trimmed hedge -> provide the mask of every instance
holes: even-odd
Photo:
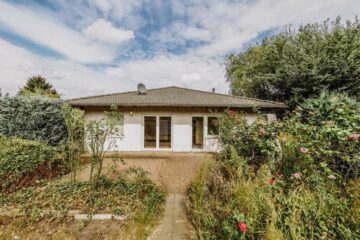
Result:
[[[56,174],[58,174],[60,169],[64,166],[62,159],[61,151],[56,147],[52,147],[40,142],[21,139],[0,137],[0,192],[11,192],[25,186],[32,185],[37,180],[47,178],[51,178]]]
[[[14,137],[32,140],[37,140],[45,142],[53,146],[58,145],[66,141],[67,133],[65,122],[62,110],[63,100],[56,100],[41,96],[17,96],[15,97],[10,97],[0,98],[0,135],[7,137]]]

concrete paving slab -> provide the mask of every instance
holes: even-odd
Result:
[[[189,236],[190,235],[185,234],[180,234],[176,235],[173,235],[172,240],[188,240],[192,238]]]
[[[157,228],[149,238],[149,239],[154,240],[160,240],[164,239],[169,240],[177,239],[181,240],[190,239],[194,232],[193,228],[186,215],[184,200],[185,202],[185,196],[177,194],[170,194],[167,199],[165,206],[165,212],[163,218],[160,222]]]
[[[113,216],[112,214],[96,214],[92,215],[92,220],[111,220]]]

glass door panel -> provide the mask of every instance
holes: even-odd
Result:
[[[192,120],[192,147],[195,149],[203,149],[204,135],[204,118],[202,117],[193,117]]]
[[[154,116],[145,116],[144,119],[144,148],[156,148],[156,117]]]
[[[159,117],[159,147],[162,148],[171,148],[171,117]]]

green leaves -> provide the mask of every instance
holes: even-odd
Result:
[[[18,139],[0,137],[0,192],[10,192],[25,186],[34,184],[36,180],[45,178],[55,176],[57,171],[61,170],[64,166],[64,162],[62,160],[59,148],[47,146],[46,144],[40,142]]]
[[[53,87],[45,78],[40,75],[35,75],[29,78],[28,78],[27,82],[25,86],[19,90],[18,95],[27,96],[45,96],[51,98],[58,98],[60,97],[56,90]]]
[[[311,24],[300,26],[298,30],[289,28],[271,38],[265,39],[260,45],[256,45],[237,55],[230,55],[225,62],[227,79],[231,85],[231,90],[233,94],[265,99],[285,101],[292,109],[306,98],[318,96],[322,90],[345,92],[352,96],[358,97],[360,89],[360,31],[358,18],[343,24],[339,18],[332,22],[328,21],[321,24]]]
[[[109,111],[104,111],[104,117],[98,120],[91,120],[87,121],[85,125],[86,131],[86,144],[89,151],[91,155],[91,162],[90,181],[94,181],[93,176],[94,170],[96,171],[94,176],[95,178],[95,183],[101,174],[104,157],[106,152],[112,151],[116,146],[117,140],[122,140],[122,134],[120,130],[123,118],[123,114],[118,111],[118,107],[116,105],[112,105]]]
[[[67,136],[67,132],[62,109],[63,100],[55,100],[40,96],[19,96],[17,97],[10,97],[0,98],[0,135],[8,137],[17,137],[25,139],[42,141],[54,146],[54,145],[58,145],[66,141]]]

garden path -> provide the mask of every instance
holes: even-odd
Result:
[[[149,240],[186,240],[191,239],[194,234],[194,230],[186,215],[185,196],[186,191],[197,170],[205,161],[214,161],[214,155],[207,153],[184,153],[162,152],[120,152],[119,154],[125,163],[114,162],[109,154],[104,162],[104,173],[109,176],[118,175],[117,171],[121,171],[133,167],[140,167],[150,173],[149,177],[158,184],[163,186],[167,189],[168,195],[166,201],[164,214],[159,224],[149,238]],[[81,180],[88,180],[91,167],[87,166],[80,171],[78,178]]]
[[[194,230],[186,215],[185,206],[185,195],[172,193],[168,195],[165,206],[165,210],[164,215],[159,224],[148,240],[187,240],[191,239],[194,235]]]

